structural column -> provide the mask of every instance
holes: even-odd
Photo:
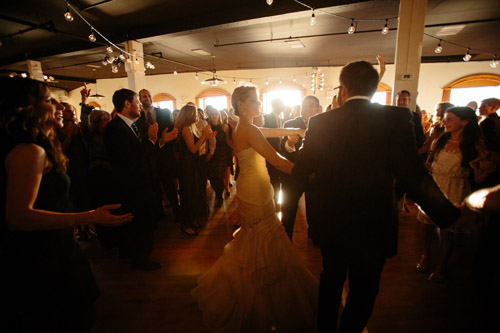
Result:
[[[44,75],[42,71],[41,61],[30,60],[26,60],[27,63],[29,75],[30,78],[41,81],[44,81]]]
[[[127,41],[125,44],[125,50],[129,53],[133,55],[131,58],[131,62],[125,62],[125,69],[127,73],[128,81],[128,85],[129,89],[135,91],[137,94],[141,89],[146,88],[145,81],[145,75],[144,60],[143,47],[142,43],[135,41]]]
[[[395,62],[395,80],[393,86],[393,97],[392,95],[393,105],[396,101],[396,94],[402,90],[408,90],[411,94],[412,98],[411,100],[410,109],[414,111],[417,97],[423,37],[425,26],[425,20],[428,0],[401,0],[400,3]]]

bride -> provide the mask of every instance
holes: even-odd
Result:
[[[276,214],[272,188],[266,166],[266,160],[281,171],[290,174],[293,164],[278,154],[264,137],[275,137],[296,134],[303,135],[303,130],[295,129],[260,129],[253,125],[253,118],[259,115],[261,107],[256,88],[247,86],[235,88],[231,99],[232,105],[239,120],[233,135],[234,148],[240,164],[240,173],[237,183],[237,193],[239,212],[241,216],[241,226],[234,234],[234,239],[225,246],[223,254],[209,270],[198,279],[198,286],[191,291],[203,313],[203,321],[211,329],[218,332],[266,332],[275,330],[285,332],[304,332],[315,329],[316,321],[318,283],[316,277],[311,274],[302,261],[298,252],[292,244]]]

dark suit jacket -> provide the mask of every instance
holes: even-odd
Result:
[[[480,126],[481,131],[485,141],[487,148],[492,151],[500,152],[500,118],[497,113],[493,113],[488,115],[485,119],[481,121]]]
[[[148,140],[147,131],[149,124],[141,119],[136,120],[139,131],[139,137],[136,137],[134,133],[120,117],[116,116],[106,127],[103,137],[104,143],[108,152],[110,161],[112,166],[114,182],[119,195],[125,199],[130,200],[139,195],[139,191],[149,191],[151,187],[152,176],[151,173],[151,162],[156,150],[152,142]],[[133,198],[127,198],[130,194]]]
[[[284,137],[281,144],[281,151],[280,151],[284,157],[293,162],[295,162],[296,159],[300,148],[301,148],[302,144],[302,136],[301,138],[300,136],[298,141],[295,145],[295,152],[290,153],[286,151],[285,146],[286,140],[287,142],[287,137]],[[285,128],[297,128],[306,129],[306,125],[302,117],[301,116],[296,118],[286,121],[283,126]]]
[[[309,179],[313,195],[314,205],[323,218],[317,223],[310,226],[310,232],[314,242],[320,245],[333,244],[340,249],[378,253],[389,257],[396,254],[397,246],[397,212],[393,189],[395,177],[404,185],[410,195],[440,227],[447,227],[454,223],[461,213],[444,196],[424,166],[418,155],[411,116],[408,109],[374,104],[362,99],[347,101],[343,107],[311,117],[301,153],[297,160],[292,173],[301,184],[306,184]]]
[[[172,140],[164,145],[161,150],[158,151],[155,157],[156,159],[156,167],[160,176],[165,173],[170,173],[168,174],[176,173],[175,162],[174,150],[175,144],[175,140]],[[157,147],[159,144],[159,138],[166,127],[168,132],[174,129],[174,122],[171,115],[171,111],[168,109],[155,108],[156,114],[156,121],[158,124],[158,136]],[[141,112],[141,119],[146,121],[146,117],[144,112]]]
[[[264,117],[264,127],[267,128],[278,128],[279,124],[277,123],[275,114],[271,112],[272,113],[265,114]],[[280,138],[268,138],[269,143],[271,144],[276,151],[280,151]]]

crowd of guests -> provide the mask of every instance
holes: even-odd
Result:
[[[136,93],[127,89],[117,90],[113,96],[114,113],[96,109],[87,104],[90,91],[85,85],[81,91],[82,102],[79,122],[73,105],[58,102],[45,84],[34,80],[18,78],[1,78],[2,185],[2,258],[10,265],[5,277],[17,294],[6,295],[13,305],[13,320],[25,319],[26,330],[35,323],[54,330],[86,331],[93,320],[93,303],[99,292],[85,259],[72,238],[83,241],[96,236],[105,249],[118,249],[120,257],[129,259],[133,268],[148,271],[160,269],[162,264],[150,260],[156,223],[164,217],[168,205],[183,233],[193,237],[211,214],[207,198],[207,184],[211,186],[215,194],[213,209],[219,209],[230,195],[231,175],[238,176],[237,163],[233,153],[232,136],[237,120],[232,110],[218,110],[208,105],[204,111],[191,102],[174,111],[154,107],[150,93],[146,88]],[[411,111],[419,153],[440,188],[454,204],[461,205],[472,191],[500,184],[500,119],[496,112],[500,106],[500,99],[490,98],[482,101],[476,114],[477,105],[455,106],[449,103],[438,103],[434,115],[418,108]],[[416,267],[419,272],[427,272],[433,267],[429,280],[442,283],[446,279],[447,267],[455,242],[472,226],[459,224],[440,230],[440,250],[435,263],[431,264],[431,243],[437,225],[421,210],[417,217],[422,224],[422,256]],[[253,123],[260,127],[290,127],[307,129],[310,118],[322,112],[318,98],[311,95],[304,98],[301,105],[287,108],[281,100],[272,101],[272,112],[255,118]],[[287,177],[268,165],[276,203],[281,190],[283,195],[282,221],[291,240],[298,201],[302,194]],[[296,135],[269,140],[274,149],[293,162],[301,146],[302,138]],[[497,227],[488,214],[481,221],[485,239],[482,244],[481,260],[490,259],[495,240],[489,232],[498,235]],[[398,93],[398,106],[409,107],[412,95],[407,91]],[[310,229],[314,228],[312,209],[308,207],[308,221]],[[326,112],[335,112],[335,97]],[[396,185],[400,197],[404,195],[405,187]],[[73,307],[67,304],[76,300],[78,304]]]

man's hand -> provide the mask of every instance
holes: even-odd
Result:
[[[80,90],[82,100],[82,104],[87,104],[87,100],[90,95],[91,89],[88,89],[88,88],[85,82],[84,85],[84,87]]]
[[[160,142],[160,146],[162,146],[168,142],[169,142],[176,139],[178,134],[178,129],[176,128],[175,127],[172,131],[168,132],[168,128],[165,128],[161,135]]]
[[[289,147],[293,147],[298,143],[299,139],[299,135],[288,135],[288,138],[287,143]]]
[[[149,126],[148,131],[148,139],[154,143],[156,143],[156,142],[158,138],[158,124],[159,123],[155,122]]]

